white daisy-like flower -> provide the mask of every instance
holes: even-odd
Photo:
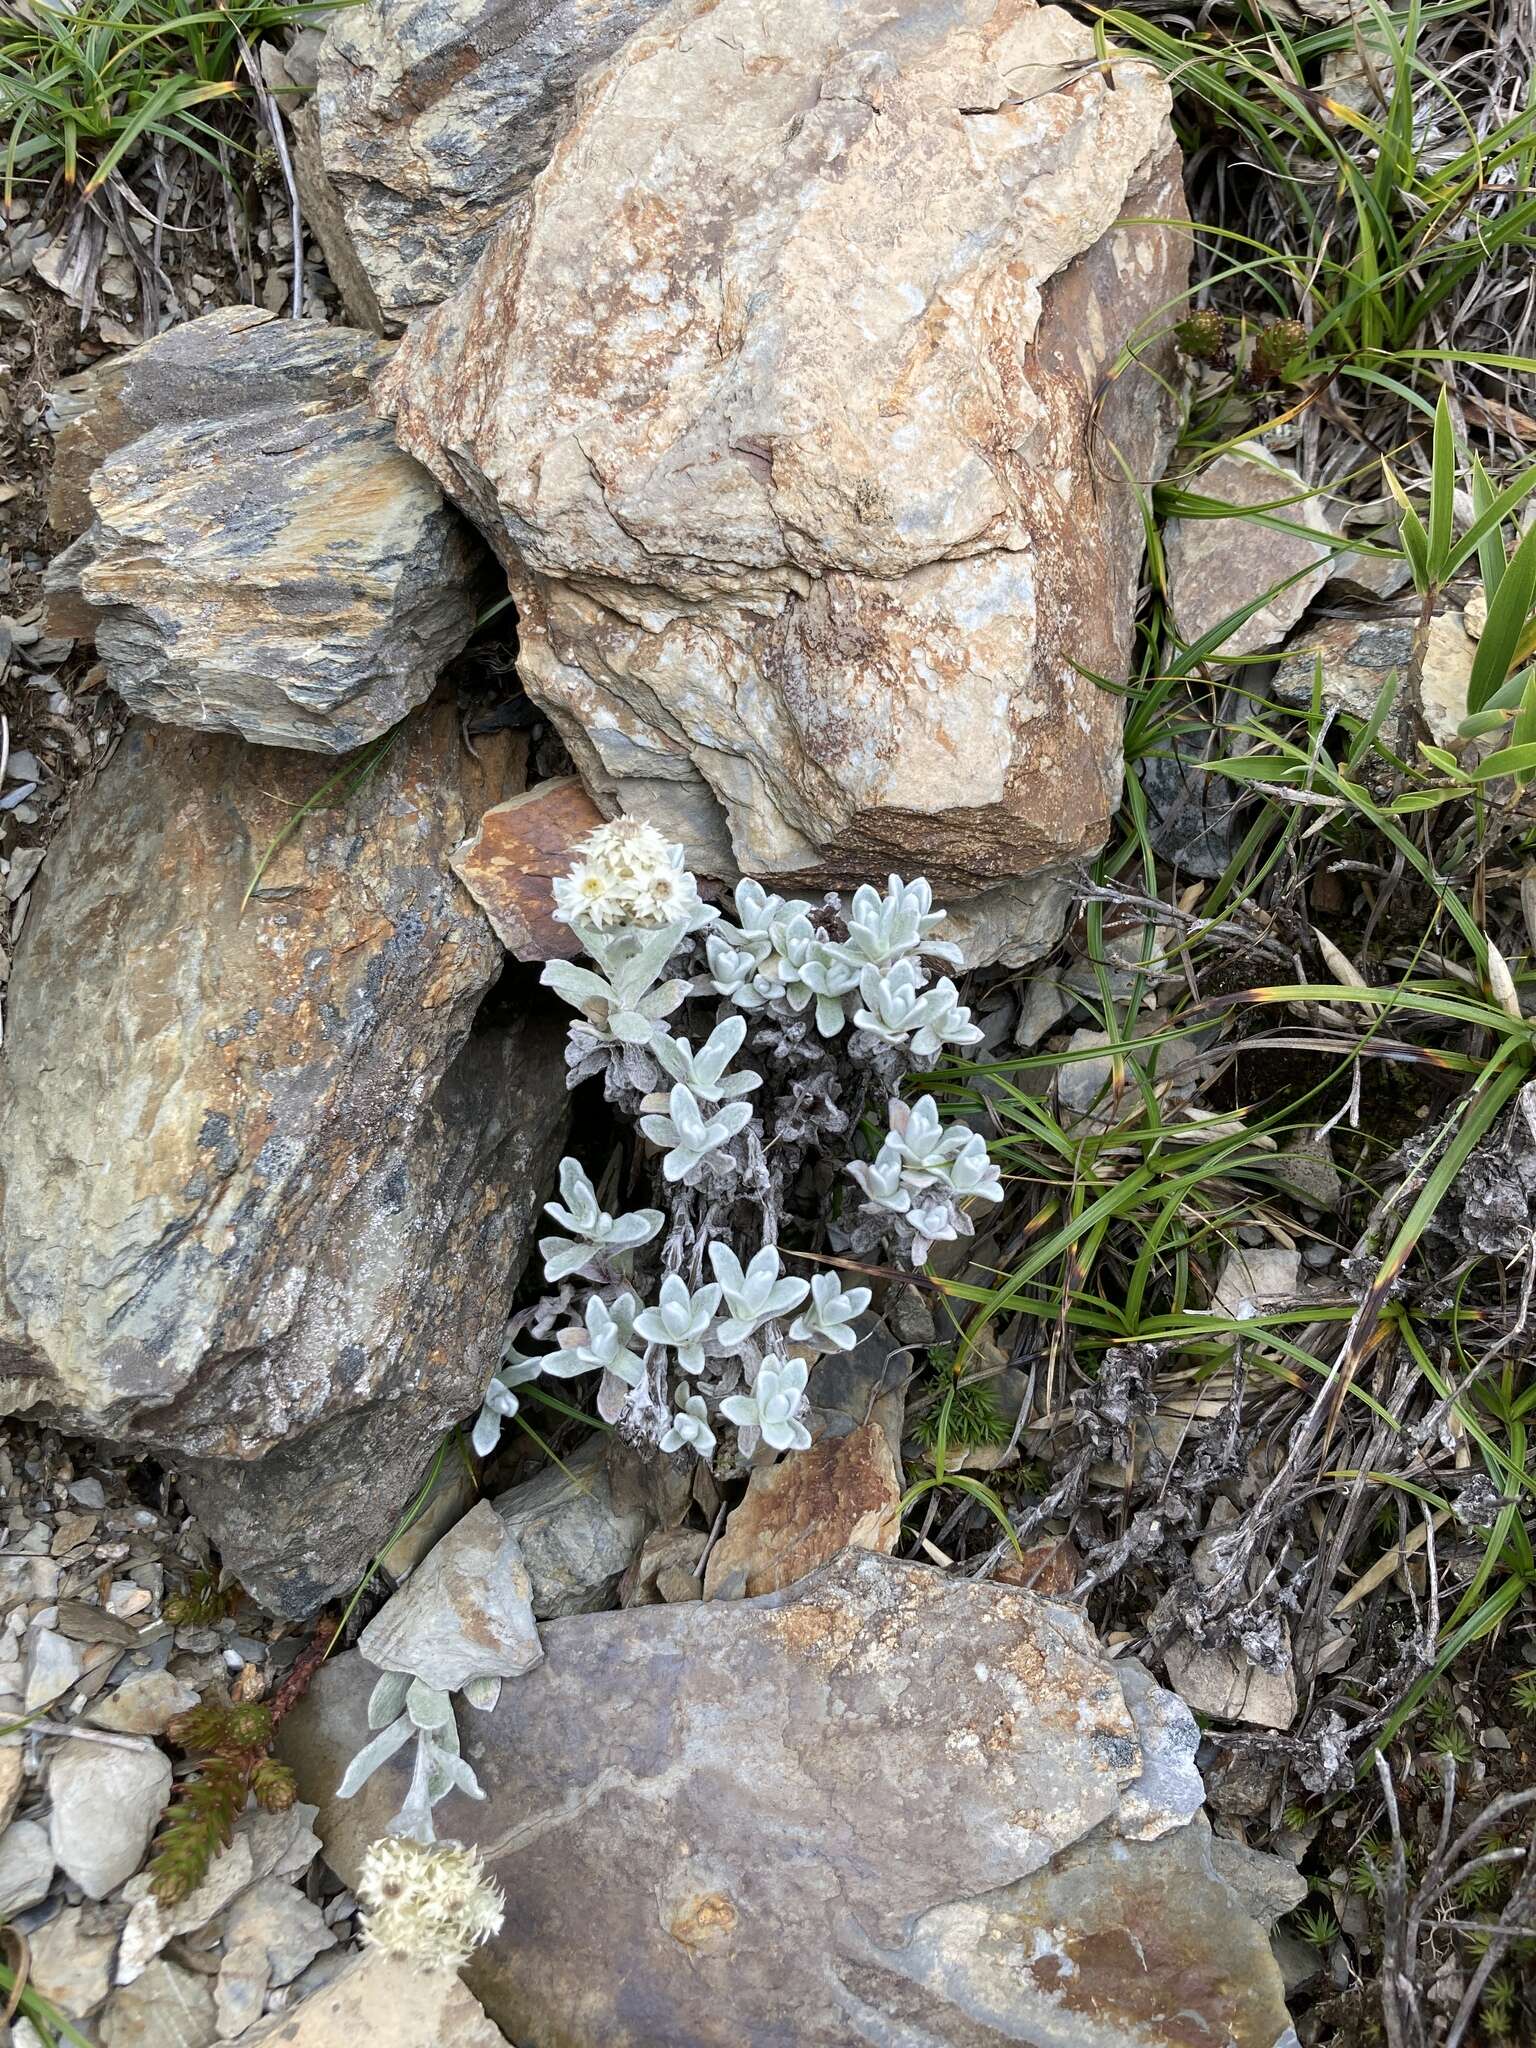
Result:
[[[487,1874],[478,1850],[451,1843],[427,1845],[406,1836],[390,1835],[375,1841],[365,1854],[356,1888],[366,1943],[388,1955],[434,1973],[457,1971],[476,1947],[500,1931],[504,1920],[504,1895]]]
[[[564,876],[555,878],[552,885],[557,917],[568,924],[580,918],[600,930],[625,918],[626,906],[612,876],[599,866],[591,863],[581,863]]]

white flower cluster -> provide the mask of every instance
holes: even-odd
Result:
[[[596,829],[582,845],[580,861],[566,874],[552,883],[558,917],[569,923],[581,922],[597,931],[620,925],[645,927],[676,924],[699,909],[698,886],[686,868],[683,847],[668,843],[654,828],[635,818],[622,817]]]
[[[889,1132],[873,1163],[851,1162],[847,1170],[865,1193],[865,1207],[899,1218],[912,1232],[912,1257],[915,1265],[927,1259],[933,1243],[973,1234],[974,1225],[962,1204],[973,1199],[994,1203],[1002,1198],[1001,1178],[980,1135],[959,1124],[944,1127],[931,1095],[909,1105],[895,1099],[889,1103]]]
[[[363,1857],[356,1888],[365,1942],[388,1956],[430,1972],[456,1972],[475,1948],[501,1930],[504,1919],[504,1896],[486,1872],[478,1851],[452,1843],[433,1847],[399,1835],[388,1835],[373,1843]]]

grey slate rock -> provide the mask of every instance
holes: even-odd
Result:
[[[114,365],[72,388],[64,463],[75,472],[97,456],[87,488],[93,523],[50,567],[45,584],[64,624],[93,629],[110,681],[132,710],[168,723],[238,734],[265,745],[343,754],[379,736],[431,693],[442,667],[469,639],[486,556],[476,536],[368,408],[370,380],[389,352],[373,335],[276,319],[257,308],[211,312],[141,346],[137,368]]]
[[[342,215],[356,268],[367,278],[384,328],[395,330],[454,291],[473,267],[496,225],[547,162],[565,125],[580,77],[661,11],[664,0],[375,0],[337,13],[322,46],[315,99],[320,165]]]
[[[791,1589],[731,1604],[651,1606],[547,1622],[544,1663],[504,1689],[494,1712],[461,1717],[465,1751],[489,1797],[479,1805],[452,1794],[437,1810],[440,1830],[480,1846],[517,1909],[465,1977],[509,2039],[555,2048],[656,2044],[842,2048],[853,2040],[938,2047],[1185,2048],[1193,2037],[1273,2048],[1287,2028],[1278,1975],[1261,1932],[1207,1865],[1205,1828],[1178,1787],[1159,1841],[1124,1841],[1117,1829],[1126,1794],[1154,1776],[1121,1681],[1078,1610],[1010,1587],[965,1581],[871,1553],[848,1552]],[[327,1860],[348,1880],[403,1793],[405,1772],[388,1763],[351,1801],[330,1794],[366,1734],[365,1704],[376,1675],[360,1658],[329,1665],[284,1727],[283,1749],[321,1810]],[[1131,1983],[1138,1940],[1156,1963]]]
[[[542,1653],[529,1599],[530,1583],[518,1542],[489,1503],[481,1501],[455,1526],[368,1625],[359,1639],[361,1655],[381,1670],[411,1674],[438,1691],[456,1691],[475,1678],[515,1678],[538,1662]]]
[[[567,1471],[551,1465],[532,1479],[501,1494],[494,1503],[495,1513],[518,1545],[529,1582],[532,1614],[540,1619],[599,1610],[615,1605],[619,1579],[638,1555],[650,1522],[639,1500],[616,1501],[608,1466],[608,1440],[597,1434],[564,1460]]]
[[[241,905],[261,853],[329,773],[315,758],[150,726],[133,726],[51,845],[9,985],[11,1056],[0,1067],[6,1172],[0,1221],[0,1412],[32,1411],[78,1433],[148,1444],[175,1466],[192,1505],[240,1581],[267,1606],[304,1613],[356,1578],[387,1537],[446,1427],[474,1408],[499,1354],[505,1310],[566,1125],[562,1018],[508,996],[496,1020],[471,1031],[482,996],[503,971],[503,950],[445,863],[468,823],[503,793],[494,735],[480,742],[484,766],[464,754],[453,703],[421,711],[346,804],[313,810],[272,859],[250,904]]]

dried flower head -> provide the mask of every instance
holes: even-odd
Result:
[[[429,1846],[407,1837],[390,1835],[377,1840],[365,1854],[357,1886],[366,1942],[388,1955],[430,1971],[457,1971],[474,1949],[499,1931],[504,1919],[502,1892],[486,1874],[479,1851],[449,1842]]]

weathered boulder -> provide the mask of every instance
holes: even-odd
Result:
[[[957,1579],[870,1553],[849,1553],[791,1589],[743,1602],[642,1607],[545,1623],[545,1662],[505,1687],[497,1710],[463,1716],[464,1749],[489,1797],[480,1805],[451,1794],[437,1810],[441,1831],[480,1845],[517,1911],[466,1969],[466,1979],[510,2039],[556,2048],[783,2042],[806,2048],[901,2039],[933,2048],[1187,2048],[1195,2040],[1275,2048],[1289,2024],[1263,1933],[1210,1867],[1189,1716],[1131,1703],[1080,1612],[1022,1591]],[[364,1740],[372,1670],[355,1656],[328,1666],[283,1731],[286,1752],[321,1809],[327,1859],[346,1879],[402,1797],[404,1769],[389,1763],[350,1801],[329,1797],[347,1761]],[[1126,1801],[1139,1793],[1133,1840],[1120,1827]]]
[[[1179,178],[1165,86],[1145,64],[1098,65],[1091,30],[1032,0],[963,0],[954,9],[893,10],[872,0],[677,0],[586,81],[552,159],[457,295],[411,329],[375,392],[402,440],[472,514],[504,559],[519,606],[520,669],[603,808],[637,810],[685,845],[696,870],[822,888],[899,869],[929,874],[972,957],[1025,958],[1057,935],[1064,867],[1099,847],[1121,786],[1120,708],[1090,677],[1123,675],[1142,542],[1131,478],[1157,474],[1172,431],[1164,345],[1120,371],[1122,348],[1180,292],[1188,261]]]
[[[342,802],[304,814],[241,909],[257,862],[330,772],[311,757],[136,724],[49,850],[10,986],[9,1055],[0,1071],[0,1115],[6,1135],[0,1231],[0,1411],[31,1409],[79,1431],[141,1441],[169,1457],[228,1562],[258,1597],[304,1610],[353,1577],[385,1537],[445,1426],[473,1407],[496,1359],[506,1304],[565,1125],[561,1019],[507,998],[494,1025],[470,1025],[504,958],[481,914],[446,869],[446,856],[485,803],[499,799],[514,749],[482,741],[483,767],[462,751],[453,704],[428,707]]]
[[[56,623],[93,631],[111,682],[133,710],[168,723],[239,734],[267,745],[346,753],[379,735],[430,694],[443,663],[460,650],[472,632],[485,551],[433,481],[367,410],[368,385],[389,352],[374,336],[239,308],[221,310],[172,329],[54,395],[60,432],[55,517],[73,526],[88,499],[91,524],[51,565],[46,580]]]
[[[333,192],[352,261],[365,277],[382,328],[395,330],[449,295],[473,267],[496,225],[548,160],[581,76],[659,12],[662,0],[373,0],[334,14],[322,48],[314,106],[318,162],[304,164],[311,180],[319,170]],[[318,217],[328,260],[332,257],[331,223],[323,202]]]

